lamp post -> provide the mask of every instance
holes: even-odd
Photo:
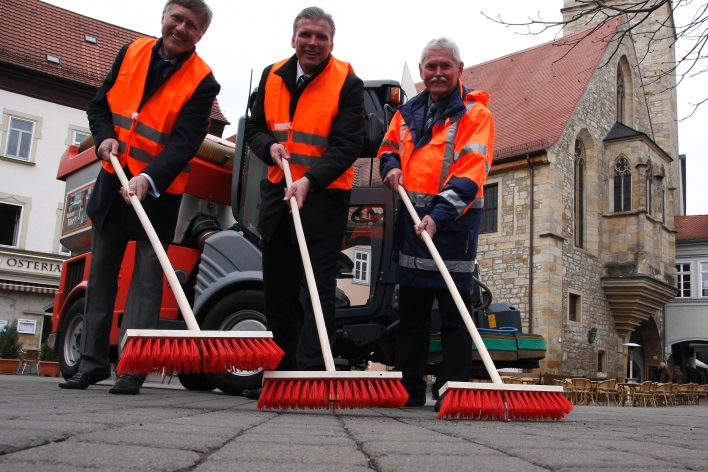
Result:
[[[630,379],[634,380],[633,373],[633,348],[642,346],[638,344],[629,342],[631,343],[623,343],[623,345],[628,346],[629,354],[629,377],[626,381],[630,382]]]

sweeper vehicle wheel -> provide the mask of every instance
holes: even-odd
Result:
[[[217,303],[208,313],[202,323],[201,328],[205,330],[236,331],[267,331],[263,292],[256,290],[244,290],[229,294]],[[229,373],[221,374],[205,374],[206,378],[217,388],[230,395],[241,395],[243,390],[259,388],[262,384],[263,371],[261,369],[254,371],[247,371],[235,370]]]

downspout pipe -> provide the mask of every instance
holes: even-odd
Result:
[[[530,202],[529,227],[529,277],[528,300],[529,333],[533,335],[533,287],[534,283],[533,276],[533,257],[534,251],[533,247],[534,229],[534,173],[533,166],[530,160],[530,154],[526,153],[526,159],[529,167],[530,179],[530,192],[529,196]]]

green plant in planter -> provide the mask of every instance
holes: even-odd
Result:
[[[39,358],[40,361],[51,361],[56,362],[58,361],[58,357],[54,351],[53,351],[46,343],[42,345]]]
[[[17,330],[17,321],[13,320],[11,324],[6,325],[0,332],[0,358],[9,359],[19,359],[22,348],[22,344],[19,340],[19,334]]]

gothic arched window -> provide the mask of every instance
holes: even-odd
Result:
[[[659,199],[658,199],[660,207],[661,219],[662,223],[666,223],[666,191],[665,193],[666,185],[666,172],[664,166],[661,166],[661,169],[659,177],[660,181],[658,186],[658,190],[660,195]]]
[[[625,118],[625,80],[621,65],[618,65],[617,71],[616,108],[617,108],[616,121],[624,124]]]
[[[653,176],[652,167],[651,163],[648,163],[646,174],[646,210],[648,215],[653,216],[652,209],[652,202],[653,198],[652,193],[652,186]]]
[[[631,210],[631,171],[630,164],[627,158],[621,156],[616,162],[614,168],[613,182],[614,198],[614,203],[613,212],[619,212]]]
[[[574,186],[574,223],[575,245],[580,248],[584,247],[585,210],[585,194],[584,190],[585,176],[585,147],[583,143],[580,139],[576,139],[574,150],[575,159]]]

